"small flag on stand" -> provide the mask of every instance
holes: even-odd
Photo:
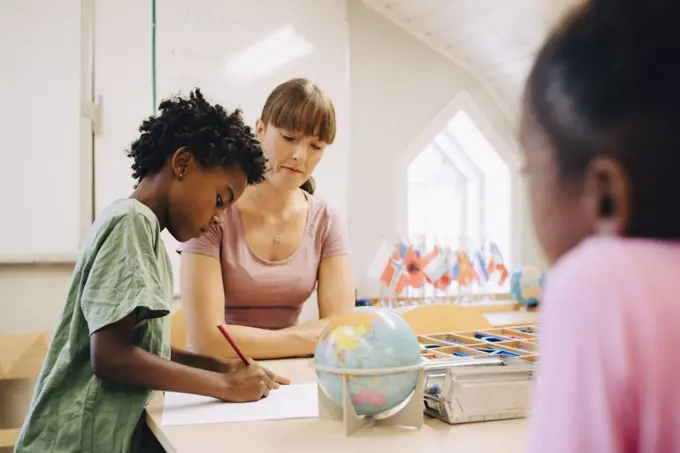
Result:
[[[487,267],[486,261],[483,254],[483,250],[478,250],[474,256],[474,265],[475,271],[478,277],[478,280],[482,283],[489,281],[489,273]]]
[[[390,293],[394,295],[399,295],[408,285],[410,280],[410,276],[405,264],[404,259],[408,253],[409,248],[404,241],[400,240],[396,245],[392,247],[391,254],[387,260],[383,262],[383,269],[380,278],[381,282],[385,285]],[[383,252],[388,249],[383,249]]]
[[[447,257],[444,251],[436,246],[428,256],[431,257],[425,265],[423,270],[428,282],[432,284],[441,278],[445,274],[448,272],[448,268]]]
[[[494,275],[497,271],[500,274],[498,283],[502,286],[505,282],[507,278],[509,273],[504,263],[504,260],[499,248],[495,242],[490,242],[489,247],[490,256],[489,261],[488,267],[487,269],[490,277]]]
[[[400,295],[408,285],[410,280],[410,276],[407,270],[403,260],[396,252],[389,261],[387,266],[386,266],[381,278],[382,283],[386,285],[390,292],[395,295]]]
[[[453,268],[453,279],[462,287],[466,287],[472,284],[472,282],[476,280],[476,276],[474,267],[468,255],[465,251],[459,249],[456,254],[456,261]]]
[[[398,257],[402,259],[405,257],[409,249],[409,247],[403,240],[399,240],[397,244],[397,249]]]
[[[448,290],[452,281],[453,276],[452,271],[454,265],[455,259],[454,255],[450,247],[446,247],[440,250],[441,255],[443,256],[443,260],[446,267],[444,272],[433,284],[436,289],[441,290]]]
[[[403,259],[405,267],[409,275],[409,286],[413,288],[422,288],[425,282],[425,275],[423,271],[423,266],[424,256],[422,259],[419,253],[413,246],[409,246]]]
[[[381,242],[381,245],[377,251],[370,265],[368,270],[368,274],[371,278],[376,279],[380,279],[385,269],[386,265],[389,261],[394,253],[395,249],[394,245],[390,246],[384,238]]]

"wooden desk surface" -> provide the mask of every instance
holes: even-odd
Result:
[[[539,323],[539,314],[535,311],[516,311],[508,311],[486,312],[482,314],[494,328],[500,327],[535,324]]]
[[[525,450],[525,419],[467,424],[452,426],[438,420],[426,417],[424,426],[418,431],[387,427],[381,427],[364,429],[348,437],[344,433],[342,423],[312,419],[273,421],[242,423],[227,423],[161,427],[163,394],[159,393],[147,408],[149,427],[168,452],[192,452],[196,451],[231,452],[241,449],[258,452],[274,451],[278,453],[334,452],[373,453],[382,449],[395,452],[402,451],[430,453],[473,453],[519,453]],[[309,359],[273,360],[266,364],[272,371],[290,378],[296,383],[314,382],[316,378]]]

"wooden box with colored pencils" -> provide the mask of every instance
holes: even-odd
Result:
[[[536,362],[539,358],[538,347],[539,325],[521,326],[473,331],[447,332],[417,336],[421,346],[421,354],[425,361],[425,413],[451,424],[519,418],[525,418],[528,414]]]

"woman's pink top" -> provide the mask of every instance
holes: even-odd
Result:
[[[327,258],[349,253],[349,244],[346,226],[340,217],[326,202],[315,196],[308,195],[308,210],[303,239],[298,249],[289,258],[274,262],[266,260],[253,253],[246,241],[240,214],[235,204],[227,208],[222,225],[214,227],[199,238],[188,241],[179,247],[179,251],[206,255],[220,259],[225,295],[225,320],[227,324],[242,325],[270,329],[280,329],[295,325],[303,304],[315,290],[320,262]]]
[[[529,452],[534,453],[663,453],[680,452],[680,243],[614,238],[593,238],[586,241],[559,261],[547,277],[540,326],[540,357],[530,423]]]

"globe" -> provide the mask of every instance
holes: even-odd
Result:
[[[315,349],[314,364],[345,370],[376,370],[419,365],[422,361],[420,351],[420,346],[416,336],[408,324],[396,313],[390,310],[373,307],[357,307],[335,318],[324,329]],[[417,386],[418,374],[417,369],[393,374],[347,375],[349,395],[354,409],[357,415],[375,417],[392,410],[398,411],[403,403],[407,402]],[[343,406],[343,375],[317,369],[317,377],[321,389],[328,398],[339,406]]]
[[[513,299],[529,307],[534,307],[539,304],[542,295],[545,277],[545,274],[535,267],[525,266],[512,273],[510,281],[510,289]]]

